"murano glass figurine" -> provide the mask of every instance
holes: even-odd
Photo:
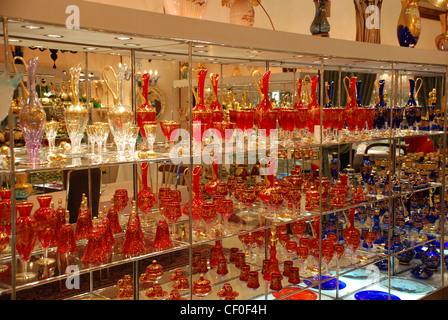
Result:
[[[126,256],[130,256],[131,257],[140,255],[145,253],[146,249],[144,245],[144,236],[143,232],[141,228],[140,220],[137,214],[135,200],[132,203],[132,211],[129,217],[128,223],[126,231],[122,250],[122,254]]]

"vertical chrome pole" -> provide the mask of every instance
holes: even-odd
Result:
[[[192,178],[193,166],[193,154],[192,117],[193,99],[193,95],[192,91],[193,85],[192,80],[193,74],[192,70],[193,66],[192,51],[193,45],[191,41],[188,44],[188,114],[189,136],[189,239],[190,243],[189,254],[189,259],[190,293],[190,300],[193,296],[192,288],[193,280],[193,270],[192,266],[193,262],[193,230],[192,207],[192,201],[193,199],[192,194],[193,182]]]
[[[11,289],[12,287],[11,298],[12,300],[16,300],[16,279],[17,269],[16,244],[16,238],[15,236],[16,232],[15,195],[15,173],[14,175],[15,167],[14,142],[14,138],[12,134],[9,135],[10,155],[10,159],[9,186],[11,190],[11,234],[12,234],[10,242],[11,252]],[[10,69],[9,43],[8,30],[8,24],[7,19],[5,16],[3,19],[4,49],[5,51],[5,72],[7,72],[8,76],[11,74]],[[9,128],[14,128],[14,118],[11,106],[10,106],[8,117],[8,124]]]

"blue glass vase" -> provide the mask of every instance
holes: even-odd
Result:
[[[373,217],[373,221],[374,225],[373,224],[372,230],[376,235],[376,239],[374,242],[374,244],[380,244],[384,243],[384,239],[382,235],[382,230],[380,224],[380,220],[378,215],[374,215]]]
[[[329,37],[330,27],[330,25],[327,18],[327,12],[326,12],[329,0],[313,0],[315,4],[316,11],[315,12],[315,16],[310,28],[311,34],[317,36],[325,37]]]
[[[440,253],[438,251],[436,246],[434,242],[428,244],[428,247],[426,251],[421,255],[421,259],[423,263],[426,267],[427,268],[432,271],[436,271],[440,265],[441,257]]]

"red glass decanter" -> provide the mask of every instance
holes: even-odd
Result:
[[[156,111],[155,107],[150,104],[148,95],[149,87],[149,82],[150,76],[147,72],[142,75],[142,93],[145,101],[136,111],[136,122],[140,129],[140,132],[143,138],[146,138],[146,134],[144,129],[144,125],[148,122],[156,121]]]
[[[252,75],[253,80],[257,87],[259,95],[260,101],[256,108],[255,113],[255,122],[263,135],[268,137],[270,134],[270,130],[276,129],[276,113],[270,102],[269,97],[269,80],[271,71],[267,71],[262,75],[259,70],[255,70]],[[261,78],[258,82],[255,78],[258,74]]]
[[[222,106],[219,101],[218,96],[218,86],[219,74],[210,73],[210,79],[212,88],[213,98],[211,102],[210,103],[210,109],[212,113],[212,122],[220,122],[224,120],[224,114]]]
[[[271,245],[269,250],[270,254],[270,255],[265,273],[264,272],[263,279],[266,281],[270,281],[273,273],[280,273],[279,264],[279,262],[276,256],[277,254],[276,245],[276,241],[275,241],[272,236],[271,241]],[[283,278],[283,276],[280,277]]]
[[[31,216],[31,212],[34,204],[27,202],[16,203],[16,209],[19,215],[16,222],[16,246],[19,257],[23,267],[23,272],[16,275],[17,279],[22,280],[27,280],[35,277],[37,275],[32,272],[28,272],[28,261],[30,260],[31,254],[36,242],[37,238],[37,223],[34,217]]]
[[[344,84],[347,96],[348,103],[345,109],[345,116],[347,124],[349,131],[355,131],[358,123],[358,118],[360,110],[358,110],[358,105],[356,99],[356,89],[357,77],[348,78],[350,77],[344,77]],[[350,90],[348,88],[345,80],[349,80],[349,84]]]
[[[2,228],[10,237],[11,233],[11,198],[10,200],[11,193],[11,189],[7,188],[1,188],[0,191],[0,198],[1,196],[0,205],[0,228]]]
[[[193,121],[201,122],[202,124],[206,124],[206,129],[211,128],[212,124],[212,113],[205,103],[204,98],[204,91],[205,81],[206,75],[208,70],[204,68],[205,69],[195,70],[196,76],[197,76],[198,86],[197,92],[193,91],[195,96],[196,104],[192,110],[193,117]]]
[[[50,264],[54,262],[54,259],[48,259],[48,249],[50,245],[54,238],[55,233],[56,219],[56,214],[54,209],[50,207],[52,199],[52,195],[42,195],[37,197],[40,207],[35,211],[34,216],[37,223],[37,236],[42,246],[43,250],[43,256],[39,262],[41,264]]]
[[[317,75],[312,78],[311,79],[311,101],[308,105],[307,109],[308,117],[307,125],[309,130],[313,135],[314,133],[314,129],[315,125],[319,125],[320,123],[320,106],[317,97],[317,88],[319,76]]]
[[[214,159],[214,161],[212,163],[212,178],[206,183],[205,188],[206,192],[213,198],[216,192],[218,184],[220,183],[220,180],[218,178],[218,163],[216,159]]]

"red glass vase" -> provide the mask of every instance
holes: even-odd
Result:
[[[55,220],[54,236],[52,241],[51,246],[56,246],[58,245],[61,234],[61,230],[64,225],[65,225],[66,221],[66,210],[62,205],[62,199],[60,196],[58,199],[58,207],[55,211]]]
[[[348,102],[344,112],[345,113],[345,117],[349,131],[355,131],[357,126],[359,122],[359,114],[358,105],[356,99],[356,89],[357,77],[348,78],[350,77],[344,77],[344,84],[347,96]],[[346,80],[348,80],[350,89],[347,88]]]
[[[206,129],[211,128],[212,124],[212,113],[210,109],[206,105],[204,99],[204,92],[205,80],[208,69],[202,69],[194,72],[196,72],[198,85],[197,92],[195,92],[196,105],[193,107],[192,112],[197,114],[196,118],[193,114],[193,120],[201,122],[202,124],[206,124]]]
[[[270,137],[271,130],[275,130],[277,125],[277,115],[269,100],[269,80],[271,72],[272,71],[268,71],[262,75],[257,69],[252,75],[253,80],[257,87],[259,94],[260,102],[257,106],[255,112],[255,122],[258,126],[258,128],[263,136]],[[257,74],[262,76],[259,82],[256,81],[255,77]]]
[[[320,124],[320,106],[318,102],[317,95],[317,88],[319,76],[317,75],[312,78],[311,79],[311,101],[308,105],[307,110],[308,108],[307,115],[308,115],[307,126],[309,130],[313,135],[314,133],[314,128],[315,126]]]

